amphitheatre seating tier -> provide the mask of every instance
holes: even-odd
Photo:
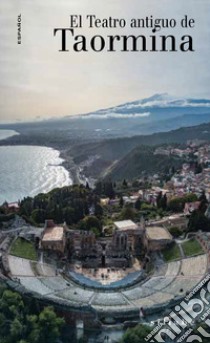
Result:
[[[164,264],[158,267],[158,269],[155,269],[154,272],[153,276],[165,276],[168,268],[168,264],[164,263]]]
[[[137,299],[146,297],[154,293],[154,290],[151,288],[147,288],[144,284],[132,288],[122,292],[128,299],[132,301]],[[159,278],[155,278],[156,280]]]
[[[65,290],[61,292],[57,293],[57,297],[58,296],[64,299],[67,299],[71,301],[78,303],[76,304],[85,303],[83,304],[89,303],[90,300],[94,293],[93,291],[85,290],[78,287],[74,287]]]
[[[177,276],[178,272],[179,273],[181,265],[181,261],[174,261],[176,262],[172,262],[168,263],[168,267],[166,272],[165,277],[173,277]]]
[[[149,307],[153,307],[155,304],[155,302],[150,298],[152,297],[146,297],[144,298],[143,298],[135,300],[134,304],[135,306],[135,307],[140,309],[141,307],[145,308]]]
[[[150,296],[158,291],[163,289],[173,282],[173,281],[177,276],[180,270],[181,263],[182,262],[178,261],[177,262],[173,262],[169,263],[167,268],[166,275],[164,276],[151,277],[148,281],[141,285],[135,286],[132,288],[122,293],[131,301]]]
[[[164,289],[172,283],[175,282],[176,277],[174,276],[175,277],[169,276],[171,277],[162,277],[161,280],[154,280],[154,282],[153,289],[155,293],[158,291],[160,291]]]
[[[73,284],[65,280],[64,278],[60,277],[51,277],[49,278],[39,278],[40,281],[50,290],[56,292],[58,292],[67,288],[72,287],[73,287]]]
[[[50,294],[49,294],[45,297],[51,301],[56,302],[54,303],[62,304],[66,306],[77,306],[79,305],[75,302],[71,301],[68,299],[61,298],[60,296],[52,293]]]
[[[35,261],[33,261],[18,257],[10,255],[9,254],[8,259],[9,267],[12,275],[17,276],[44,276],[48,277],[55,276],[56,274],[55,270],[51,265],[39,263]]]
[[[144,307],[145,309],[150,307],[154,307],[154,306],[166,303],[173,299],[174,297],[172,294],[168,294],[164,292],[157,292],[152,295],[151,296],[140,299],[138,299],[135,301],[135,305],[139,307],[138,308]]]
[[[165,291],[161,292],[157,292],[153,294],[150,298],[155,304],[164,303],[168,302],[174,298],[174,295],[166,293]]]
[[[200,255],[198,256],[197,256],[185,259],[182,261],[181,272],[183,274],[186,276],[193,277],[201,277],[205,274],[207,267],[207,259],[206,255]]]
[[[55,270],[53,267],[47,264],[43,263],[31,262],[33,266],[33,270],[34,269],[37,276],[47,276],[49,277],[54,276],[56,275]]]
[[[31,265],[31,261],[26,259],[20,258],[10,255],[8,257],[8,262],[10,271],[13,276],[34,276],[34,271]]]
[[[123,305],[127,305],[128,303],[128,301],[123,297],[121,293],[120,293],[114,292],[116,293],[96,293],[91,302],[91,305],[95,305],[110,306]]]
[[[182,260],[181,269],[179,274],[175,280],[163,290],[169,294],[180,295],[178,296],[184,295],[188,291],[197,285],[203,278],[206,272],[207,266],[207,256],[205,255],[200,255],[198,256],[185,259]]]
[[[166,304],[175,298],[185,296],[186,292],[195,287],[206,274],[207,266],[207,255],[200,255],[198,256],[189,258],[169,263],[165,269],[165,276],[153,276],[144,283],[139,282],[130,287],[113,290],[95,289],[76,283],[72,280],[66,280],[60,275],[56,277],[53,267],[45,264],[41,264],[13,256],[8,257],[9,266],[12,276],[19,279],[20,283],[29,291],[38,293],[46,298],[67,306],[90,306],[101,312],[111,313],[131,311],[138,311],[140,307],[151,308]]]
[[[178,277],[175,282],[171,283],[169,286],[164,289],[164,292],[173,295],[174,298],[176,295],[181,296],[185,296],[186,292],[190,290],[192,288],[197,285],[200,280],[201,279],[190,279],[182,277]]]
[[[42,295],[47,295],[50,291],[50,289],[43,284],[40,279],[39,279],[35,277],[20,277],[20,281],[23,286],[27,289],[32,292],[34,292],[38,293]]]
[[[167,277],[167,278],[163,276],[159,277],[153,277],[144,284],[142,286],[142,290],[144,290],[144,296],[146,296],[152,294],[158,290],[161,289],[165,288],[168,285],[175,279],[175,276],[171,277],[173,276]],[[147,294],[146,295],[146,290],[149,293]],[[149,291],[150,289],[150,293]]]
[[[131,304],[127,304],[125,305],[106,306],[100,305],[91,305],[96,311],[100,311],[102,314],[104,311],[104,314],[111,313],[121,313],[122,315],[123,311],[126,315],[129,311],[133,311],[134,310],[134,306]],[[135,310],[139,311],[139,308],[135,308]]]

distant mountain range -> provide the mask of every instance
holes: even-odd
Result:
[[[75,116],[68,116],[60,118],[31,123],[19,123],[15,124],[1,125],[0,128],[14,129],[23,134],[36,139],[38,135],[42,134],[44,139],[49,140],[56,139],[60,141],[67,139],[74,142],[91,141],[97,141],[112,138],[129,137],[145,134],[150,134],[158,132],[165,132],[183,127],[197,125],[210,122],[210,99],[185,99],[172,97],[165,93],[154,95],[148,98],[126,103],[113,107]]]
[[[210,99],[180,99],[169,96],[166,92],[163,94],[156,94],[148,98],[127,103],[117,106],[89,113],[75,117],[68,117],[64,118],[73,120],[77,118],[81,119],[91,120],[93,126],[99,119],[102,126],[101,129],[105,126],[109,127],[111,123],[112,131],[117,125],[119,130],[124,130],[124,125],[125,123],[128,135],[146,133],[150,133],[169,130],[188,125],[195,125],[210,121]]]
[[[153,117],[154,110],[162,109],[164,113],[162,114],[161,119],[165,119],[169,116],[165,112],[166,109],[180,110],[180,112],[190,114],[189,110],[196,114],[198,109],[205,111],[210,108],[210,99],[188,99],[171,97],[166,93],[161,94],[156,94],[148,98],[143,99],[132,102],[130,102],[117,106],[106,109],[103,109],[80,116],[80,117],[84,118],[91,117],[97,119],[100,115],[101,119],[111,118],[115,119],[122,118],[146,118]],[[194,112],[193,108],[196,109]],[[176,114],[179,115],[179,113]]]

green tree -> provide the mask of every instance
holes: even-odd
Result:
[[[88,189],[89,191],[90,187],[88,182],[86,182],[86,187],[85,185],[86,189]]]
[[[123,336],[123,337],[120,343],[141,343],[145,342],[145,339],[150,332],[151,332],[151,328],[145,325],[140,324],[140,325],[137,326],[133,328],[128,329]]]
[[[124,179],[122,184],[123,188],[127,188],[128,187],[128,183],[127,183],[126,179]]]
[[[120,216],[122,220],[129,220],[127,219],[133,220],[135,217],[136,212],[135,211],[132,207],[128,206],[125,206],[122,210]]]
[[[25,198],[24,198],[20,205],[21,206],[20,209],[20,213],[26,216],[30,216],[33,209],[33,199],[29,197]]]
[[[70,224],[74,223],[75,216],[75,212],[73,208],[69,206],[67,208],[66,206],[63,210],[63,219],[67,224],[68,225],[72,225]]]
[[[164,210],[168,209],[167,208],[167,197],[165,193],[164,196],[162,196],[160,203],[160,208],[162,208]]]
[[[100,197],[103,193],[103,185],[101,181],[98,181],[95,185],[95,189],[96,195],[97,193]]]
[[[198,230],[206,231],[210,231],[210,222],[209,220],[202,212],[198,211],[193,211],[189,219],[188,226],[188,230],[191,231],[200,231]]]
[[[39,223],[37,224],[41,223],[44,223],[46,218],[46,211],[42,209],[35,209],[34,211],[33,209],[31,216],[34,222]]]
[[[203,173],[202,172],[203,168],[202,165],[197,162],[195,164],[195,174]]]
[[[186,194],[183,198],[183,203],[192,202],[194,202],[198,200],[198,199],[197,195],[193,193],[188,193],[190,194]]]
[[[198,200],[197,195],[193,193],[188,193],[190,194],[187,194],[183,197],[175,197],[170,200],[168,204],[168,209],[174,212],[179,212],[183,211],[185,204],[186,203],[190,202],[194,202]]]
[[[87,188],[82,185],[67,186],[69,187],[58,188],[51,191],[46,194],[40,194],[32,198],[25,198],[20,204],[20,214],[25,215],[26,219],[35,221],[38,223],[43,223],[45,219],[53,219],[56,223],[60,223],[64,221],[66,216],[66,221],[75,224],[77,223],[87,215],[89,214],[89,208],[88,203],[92,190]],[[74,213],[70,210],[71,208],[74,212]]]
[[[111,181],[108,181],[104,183],[104,195],[110,198],[111,199],[115,197],[115,193],[113,185]]]
[[[27,318],[27,330],[28,334],[27,338],[29,342],[34,343],[39,342],[40,334],[40,330],[38,322],[38,315],[28,315]]]
[[[124,204],[124,201],[122,196],[121,195],[119,202],[119,206],[122,208]]]
[[[184,207],[184,203],[183,198],[176,197],[170,200],[168,205],[168,209],[174,212],[179,212],[183,211]]]
[[[91,227],[91,232],[93,232],[95,234],[96,238],[100,237],[100,232],[98,228],[93,227],[92,229]]]
[[[157,198],[156,199],[157,207],[160,208],[161,208],[162,192],[159,192]]]
[[[208,202],[205,194],[205,192],[204,190],[199,198],[200,204],[199,209],[200,213],[201,211],[204,215],[206,211],[208,206]]]
[[[95,206],[95,216],[99,218],[101,218],[103,215],[103,210],[102,206],[98,203],[96,203]]]
[[[6,317],[6,318],[10,320],[14,319],[14,318],[22,315],[24,310],[24,305],[23,301],[21,297],[18,293],[13,292],[10,290],[6,289],[3,293],[0,300],[0,313],[3,313]]]
[[[31,310],[34,306],[31,306],[31,301],[29,301],[29,304],[24,301],[20,294],[7,289],[3,289],[1,286],[0,291],[0,342],[3,343],[51,343],[56,342],[59,337],[61,332],[61,328],[64,323],[64,320],[56,316],[56,315],[52,307],[47,307],[43,309],[40,313],[32,313]]]
[[[141,198],[138,198],[135,203],[135,208],[136,210],[140,210],[141,208],[142,203],[140,199]]]
[[[10,331],[11,339],[12,341],[17,342],[19,338],[20,339],[23,338],[24,334],[24,324],[22,323],[21,322],[18,318],[15,318],[11,323],[10,327]]]
[[[87,216],[83,221],[84,225],[85,223],[84,229],[88,231],[92,229],[92,228],[96,228],[97,229],[101,232],[102,226],[100,220],[95,216]]]
[[[173,237],[177,238],[182,235],[183,232],[182,231],[179,227],[175,226],[173,226],[169,228],[169,231]]]
[[[138,180],[134,180],[132,183],[132,187],[137,188],[141,185],[140,184]]]
[[[63,324],[64,324],[64,320],[61,318],[57,317],[52,307],[47,307],[39,314],[38,319],[38,326],[40,331],[39,338],[39,343],[51,343],[56,342],[58,338],[60,335],[60,330]]]

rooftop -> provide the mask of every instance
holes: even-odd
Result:
[[[168,230],[162,227],[154,226],[152,227],[147,227],[146,229],[147,237],[152,240],[172,240],[172,237]]]
[[[12,203],[8,203],[8,208],[15,208],[19,209],[20,206],[19,206],[18,202],[10,202]]]
[[[42,241],[59,241],[63,240],[64,230],[64,228],[60,226],[53,226],[55,227],[50,227],[46,228],[43,236]]]
[[[134,221],[128,220],[124,220],[122,221],[118,221],[114,222],[114,224],[118,230],[122,231],[126,230],[124,231],[129,230],[136,230],[138,229],[138,225],[133,222]]]

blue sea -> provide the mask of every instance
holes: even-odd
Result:
[[[9,202],[16,201],[27,196],[34,196],[39,193],[43,192],[44,193],[49,191],[57,187],[61,187],[71,185],[72,181],[68,171],[61,165],[63,161],[60,157],[60,152],[51,148],[36,146],[0,146],[0,204],[2,204],[5,200]],[[11,130],[0,130],[0,139],[4,139],[12,136],[17,133]]]

